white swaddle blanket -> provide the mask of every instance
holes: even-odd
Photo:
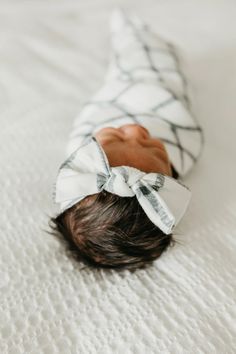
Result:
[[[203,132],[190,110],[185,79],[180,70],[175,49],[172,44],[161,38],[135,15],[128,15],[120,8],[113,10],[110,20],[111,42],[111,52],[109,66],[103,85],[84,106],[78,117],[74,120],[73,129],[69,137],[66,153],[67,157],[90,136],[103,127],[116,127],[132,123],[141,124],[147,128],[152,137],[156,137],[162,140],[169,155],[172,164],[180,177],[184,176],[193,166],[199,157],[203,146]]]
[[[179,176],[185,175],[191,168],[199,156],[202,145],[202,130],[197,124],[189,111],[184,79],[178,69],[178,63],[172,46],[149,31],[139,18],[125,15],[120,9],[114,9],[111,18],[112,46],[113,50],[109,69],[103,86],[85,106],[80,115],[76,118],[67,149],[69,156],[60,167],[55,185],[53,194],[62,212],[69,208],[87,196],[99,192],[103,189],[121,196],[136,196],[139,202],[150,219],[165,233],[170,233],[180,220],[184,214],[191,198],[191,191],[185,185],[171,177],[154,173],[147,175],[145,182],[144,172],[127,166],[115,167],[110,168],[105,152],[94,136],[95,132],[106,125],[116,127],[129,123],[136,123],[146,126],[151,136],[161,138],[165,144],[172,163]]]

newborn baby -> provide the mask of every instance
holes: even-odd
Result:
[[[81,113],[75,120],[66,151],[66,160],[60,167],[54,189],[54,199],[61,205],[60,213],[51,219],[53,232],[62,237],[77,259],[93,267],[124,269],[133,269],[145,267],[159,257],[170,246],[175,244],[172,231],[185,213],[190,197],[190,190],[179,179],[188,173],[197,161],[201,153],[203,145],[203,132],[190,110],[184,77],[180,71],[174,47],[151,30],[135,15],[126,15],[122,10],[114,9],[111,18],[111,55],[105,81],[93,98],[85,104]]]

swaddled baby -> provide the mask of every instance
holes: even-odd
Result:
[[[189,203],[191,194],[190,189],[179,180],[192,169],[200,156],[203,145],[203,135],[202,130],[190,110],[186,89],[186,83],[180,70],[175,50],[173,46],[155,33],[135,15],[128,15],[119,9],[114,9],[110,20],[111,40],[111,53],[108,70],[103,85],[93,97],[84,106],[79,115],[75,120],[66,151],[66,159],[60,167],[54,187],[54,199],[60,206],[60,213],[51,219],[53,232],[64,239],[76,258],[88,265],[96,267],[123,269],[142,268],[151,263],[176,242],[172,232],[183,216]]]

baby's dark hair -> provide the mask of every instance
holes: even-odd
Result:
[[[49,224],[52,230],[52,234],[61,238],[76,259],[93,268],[105,268],[128,269],[134,270],[138,268],[144,268],[158,258],[169,246],[173,246],[176,242],[171,234],[166,235],[154,224],[150,220],[140,205],[136,197],[123,197],[110,193],[103,189],[101,192],[86,197],[76,204],[55,217],[51,217]]]

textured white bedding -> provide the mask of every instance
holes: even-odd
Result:
[[[118,1],[104,0],[80,2],[75,0],[22,1],[0,1],[0,113],[1,165],[0,182],[1,186],[0,241],[0,353],[102,353],[236,353],[236,190],[235,185],[236,163],[236,121],[235,117],[236,105],[235,95],[236,85],[236,26],[235,19],[236,5],[234,1],[183,1]],[[67,256],[63,244],[42,230],[47,228],[48,216],[53,214],[51,187],[62,159],[72,123],[82,105],[101,84],[107,67],[109,48],[108,20],[113,7],[124,3],[127,9],[133,9],[159,33],[165,35],[177,45],[181,53],[185,72],[192,87],[191,98],[193,109],[205,132],[206,142],[204,153],[194,169],[185,180],[193,192],[192,201],[184,219],[176,230],[179,243],[154,263],[153,267],[133,273],[126,271],[122,273],[88,270]]]

